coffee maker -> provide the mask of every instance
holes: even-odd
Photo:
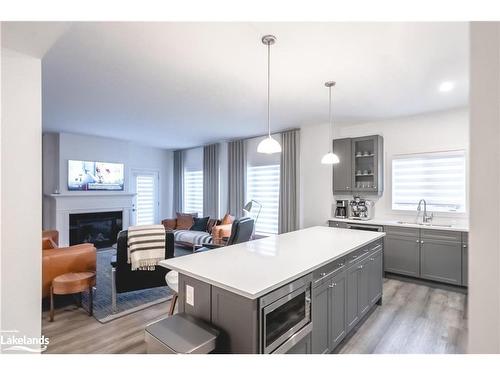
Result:
[[[360,197],[356,195],[353,200],[351,200],[349,205],[350,209],[349,218],[359,220],[368,220],[373,218],[374,214],[374,202]]]
[[[335,213],[335,217],[338,218],[344,219],[348,217],[348,213],[349,201],[347,200],[337,200],[336,203]]]

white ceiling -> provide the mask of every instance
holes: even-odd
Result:
[[[266,48],[260,41],[261,36],[268,33],[276,34],[277,42],[272,48],[272,126],[275,130],[328,121],[328,92],[323,83],[328,80],[337,80],[337,87],[333,90],[336,122],[360,122],[468,106],[468,23],[127,23],[98,23],[73,23],[43,56],[43,131],[64,131],[115,137],[167,148],[189,147],[223,139],[262,134],[266,128]],[[448,80],[456,82],[456,89],[445,94],[438,92],[438,84]]]

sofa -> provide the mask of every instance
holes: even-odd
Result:
[[[50,287],[54,278],[66,273],[77,272],[96,272],[96,249],[93,244],[88,243],[66,247],[59,247],[59,233],[55,230],[42,231],[42,298],[48,297],[50,293]]]
[[[228,214],[221,220],[213,219],[209,219],[205,230],[192,230],[195,219],[198,219],[198,215],[189,213],[178,213],[176,218],[162,220],[162,223],[167,231],[173,231],[175,243],[178,245],[190,248],[194,251],[195,249],[203,244],[213,242],[217,243],[224,238],[230,236],[231,230],[231,225],[235,218]]]
[[[117,247],[116,256],[111,260],[112,272],[112,309],[116,312],[116,294],[126,292],[157,287],[166,286],[165,275],[169,270],[161,266],[156,266],[154,271],[144,270],[138,270],[132,271],[131,266],[128,262],[128,230],[123,230],[118,234],[117,241]],[[165,236],[165,260],[174,257],[174,240],[172,232],[166,231]]]

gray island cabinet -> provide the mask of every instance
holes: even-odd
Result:
[[[356,325],[360,324],[375,304],[381,303],[383,275],[383,232],[360,232],[344,229],[321,227],[310,228],[205,252],[162,261],[161,265],[179,272],[179,311],[192,315],[212,325],[221,332],[218,342],[217,351],[223,353],[331,353]]]

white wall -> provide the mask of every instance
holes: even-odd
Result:
[[[52,193],[49,188],[53,187],[62,193],[67,193],[67,166],[68,160],[86,160],[124,163],[125,183],[124,191],[129,191],[131,170],[137,169],[154,170],[159,172],[160,182],[160,218],[167,218],[172,216],[172,205],[173,153],[168,150],[138,145],[131,142],[101,137],[67,133],[51,134],[44,134],[44,147],[51,147],[51,152],[44,148],[44,194]],[[84,195],[89,193],[83,192],[72,192],[70,193]],[[44,204],[44,217],[49,206]],[[55,186],[49,182],[55,178],[57,182]],[[57,160],[57,164],[53,164],[53,160]],[[58,138],[57,142],[52,138]]]
[[[376,216],[385,217],[403,213],[391,210],[391,165],[393,156],[399,154],[439,151],[462,149],[468,150],[468,110],[464,109],[455,110],[354,125],[334,125],[334,138],[356,137],[374,134],[381,134],[384,138],[384,193],[380,198],[372,195],[366,198],[376,200],[375,209]],[[307,227],[313,225],[324,225],[326,221],[332,214],[334,199],[351,198],[347,196],[333,197],[332,188],[332,167],[320,164],[321,157],[329,150],[328,124],[302,126],[301,131],[301,227]],[[455,218],[465,218],[464,214],[454,214]]]
[[[1,313],[0,330],[19,330],[21,335],[32,337],[39,337],[41,333],[41,250],[40,246],[41,220],[41,198],[42,194],[41,183],[41,60],[5,49],[1,49],[1,72],[2,76],[1,97],[2,116],[1,161],[1,263]]]
[[[470,200],[471,205],[469,253],[469,353],[500,353],[500,209],[500,35],[500,24],[496,22],[472,22],[470,30],[471,51],[470,56],[470,102],[471,178]],[[486,200],[488,209],[483,208]]]

